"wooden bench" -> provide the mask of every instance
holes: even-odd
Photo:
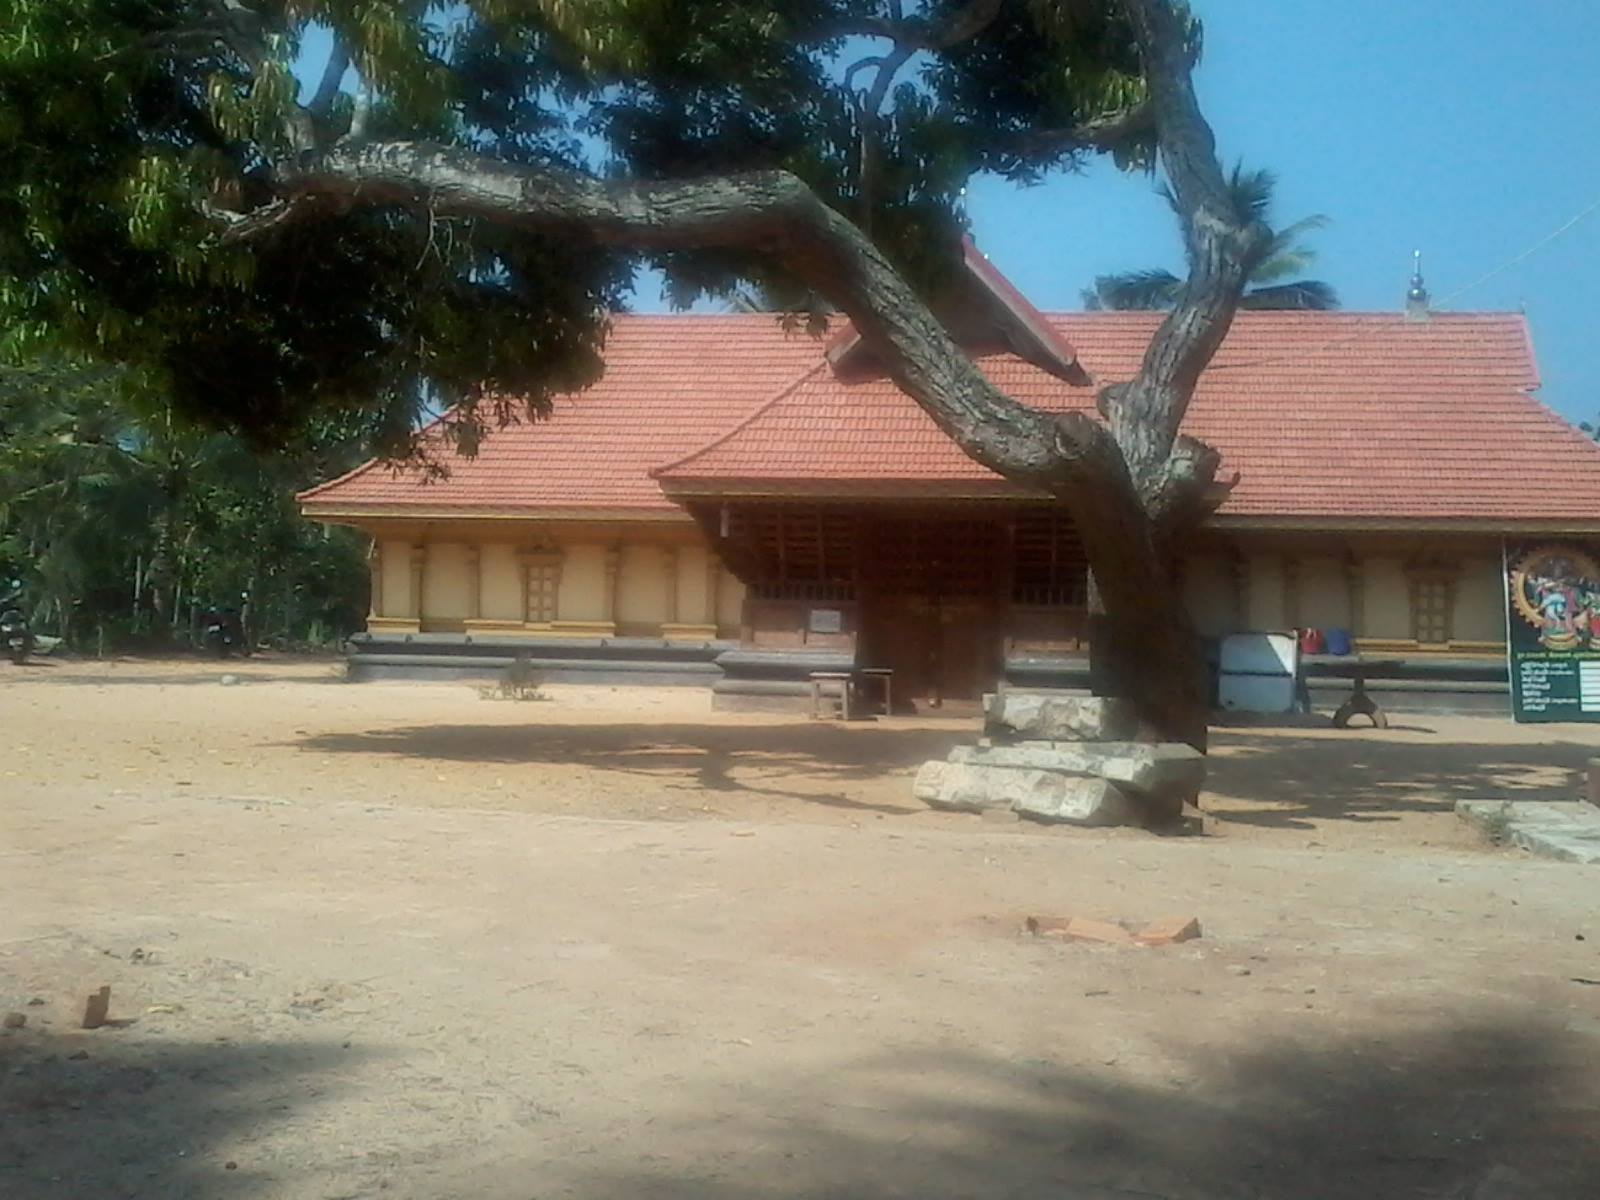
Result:
[[[852,698],[857,686],[868,681],[876,683],[881,691],[883,712],[886,716],[892,712],[892,684],[893,670],[888,668],[855,668],[848,671],[838,672],[826,671],[810,672],[809,677],[812,719],[819,719],[823,716],[824,688],[835,683],[839,688],[839,714],[845,722],[853,719]]]

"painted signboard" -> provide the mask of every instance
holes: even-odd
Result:
[[[1600,565],[1585,547],[1567,542],[1544,542],[1528,545],[1507,545],[1505,555],[1508,666],[1514,720],[1524,722],[1600,721]]]

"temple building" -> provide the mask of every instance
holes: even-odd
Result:
[[[876,666],[893,670],[896,696],[914,705],[973,699],[1001,678],[1063,681],[1081,676],[1086,645],[1086,560],[1066,511],[971,462],[883,373],[846,323],[820,338],[768,315],[623,315],[612,318],[604,378],[584,392],[556,398],[552,419],[493,432],[476,458],[452,458],[442,480],[372,462],[299,497],[307,518],[357,527],[372,537],[371,617],[351,648],[357,675],[484,671],[524,654],[548,678],[707,683],[726,704],[794,704],[818,667]],[[1600,449],[1537,401],[1538,376],[1525,319],[1513,313],[1428,313],[1423,292],[1397,313],[1242,311],[1200,382],[1183,430],[1216,446],[1237,485],[1185,547],[1176,566],[1199,633],[1310,628],[1349,631],[1358,650],[1395,658],[1398,689],[1434,693],[1435,702],[1504,703],[1503,541],[1600,535]],[[1044,411],[1093,410],[1096,384],[1133,377],[1160,313],[1039,313],[968,244],[966,286],[946,323],[982,370],[1007,395]]]

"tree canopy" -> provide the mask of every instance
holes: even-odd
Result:
[[[641,253],[566,229],[519,229],[422,206],[358,206],[250,243],[219,238],[230,218],[273,202],[284,168],[312,151],[375,140],[420,139],[513,163],[648,180],[781,168],[856,222],[925,295],[952,265],[957,193],[976,170],[1031,180],[1107,146],[1127,165],[1150,165],[1154,146],[1145,85],[1126,14],[1106,0],[935,3],[913,13],[860,0],[485,0],[385,3],[362,0],[0,0],[0,351],[12,359],[42,350],[117,362],[182,413],[271,445],[315,412],[365,412],[382,446],[400,449],[421,403],[473,405],[482,396],[525,398],[535,414],[549,394],[582,386],[598,372],[603,313],[620,305]],[[743,248],[657,246],[648,252],[679,302],[749,284],[796,290],[781,268]],[[332,35],[326,64],[304,61],[311,33]],[[296,64],[319,85],[299,87]]]
[[[294,444],[257,454],[235,436],[190,428],[171,413],[139,412],[124,394],[120,372],[36,361],[23,368],[0,366],[0,590],[18,579],[28,617],[82,648],[118,649],[184,640],[198,609],[236,604],[249,592],[253,635],[292,642],[320,642],[355,631],[365,607],[364,540],[349,530],[324,532],[298,518],[292,493],[366,457],[359,432],[317,419]]]

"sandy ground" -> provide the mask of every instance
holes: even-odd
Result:
[[[1299,729],[1220,731],[1204,838],[1050,830],[923,812],[907,795],[915,764],[974,733],[970,719],[839,724],[715,715],[691,692],[552,688],[549,702],[486,701],[466,686],[342,685],[332,664],[252,661],[224,688],[216,664],[41,664],[0,675],[0,1008],[28,1019],[0,1037],[0,1197],[444,1197],[1150,1198],[1406,1197],[1511,1200],[1600,1194],[1600,875],[1479,846],[1447,810],[1460,796],[1565,796],[1600,735],[1463,719],[1419,719],[1384,734]],[[1018,936],[1027,913],[1138,919],[1196,912],[1206,937],[1165,951],[1061,944]],[[113,1026],[75,1029],[85,992],[111,985]]]

